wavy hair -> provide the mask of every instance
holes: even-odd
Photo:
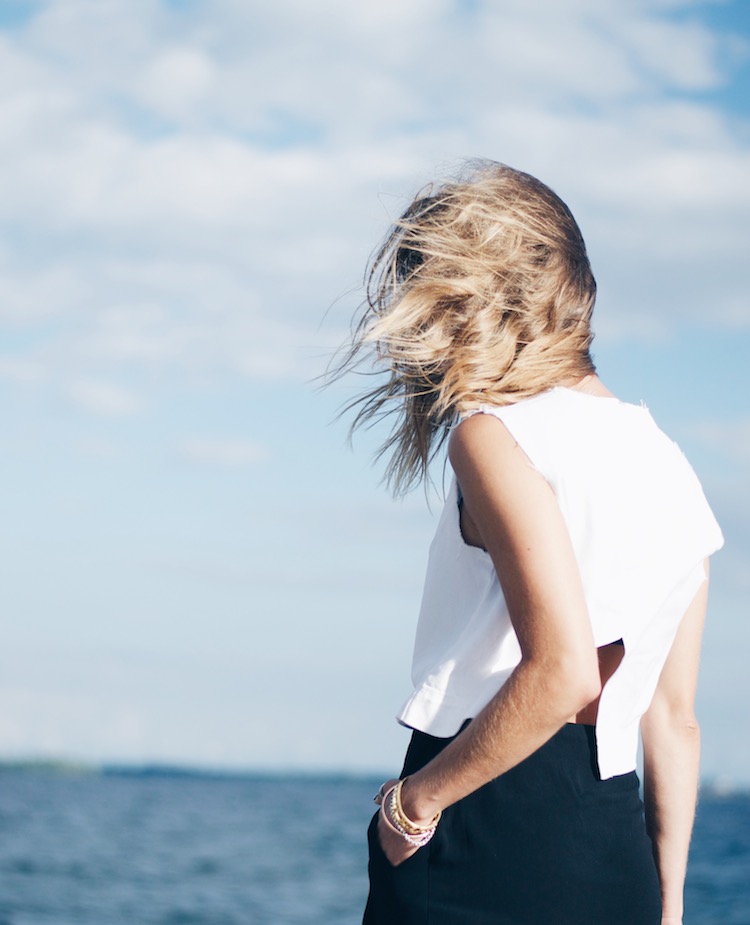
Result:
[[[350,402],[343,412],[356,410],[351,431],[394,413],[397,420],[377,456],[391,454],[384,477],[396,494],[403,494],[428,477],[430,464],[460,415],[483,404],[505,405],[540,393],[555,385],[593,373],[590,320],[597,290],[580,230],[568,207],[551,189],[530,175],[493,161],[471,162],[460,177],[426,186],[412,201],[372,257],[366,275],[366,298],[354,324],[351,339],[333,374],[335,378],[369,360],[387,379]]]

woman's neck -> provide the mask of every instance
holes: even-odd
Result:
[[[576,390],[588,394],[604,397],[615,397],[611,391],[603,384],[596,373],[592,373],[576,380],[569,380],[563,383],[564,387]]]

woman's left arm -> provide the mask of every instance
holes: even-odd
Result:
[[[409,777],[402,791],[403,809],[411,820],[424,825],[440,811],[521,762],[554,735],[569,719],[598,696],[600,689],[597,655],[577,564],[566,526],[553,491],[498,419],[481,413],[462,422],[451,437],[450,458],[460,484],[465,503],[496,568],[521,650],[521,661],[503,687],[473,720],[470,726],[425,767]],[[399,864],[416,850],[390,829],[380,816],[379,833],[384,850],[392,864]]]
[[[651,705],[641,722],[644,756],[644,800],[647,829],[651,838],[662,891],[663,925],[682,925],[684,884],[698,787],[700,746],[700,730],[694,711],[702,633],[707,603],[708,580],[699,590],[683,618],[663,669]]]

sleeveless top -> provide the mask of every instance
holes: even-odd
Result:
[[[704,559],[723,545],[723,537],[694,472],[678,447],[656,426],[647,408],[558,386],[537,396],[503,407],[483,406],[477,411],[498,417],[555,493],[571,537],[597,647],[618,641],[624,644],[623,660],[601,693],[596,726],[597,756],[601,779],[631,772],[636,766],[640,718],[648,708],[682,616],[705,578]],[[522,658],[492,559],[486,551],[464,543],[459,524],[459,490],[454,478],[430,550],[413,658],[412,677],[415,689],[397,716],[400,723],[438,737],[452,737],[494,697]]]

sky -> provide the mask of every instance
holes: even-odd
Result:
[[[750,371],[750,5],[744,0],[381,0],[377,3],[229,0],[0,0],[0,579],[0,759],[183,763],[205,767],[394,772],[408,737],[392,718],[410,691],[409,663],[428,545],[440,508],[441,468],[428,504],[422,491],[395,502],[381,484],[382,468],[371,461],[384,429],[356,436],[352,450],[337,410],[364,385],[353,376],[322,392],[316,381],[348,331],[369,254],[416,189],[473,156],[499,160],[539,176],[568,202],[582,227],[599,285],[594,353],[602,380],[625,401],[644,402],[693,463],[725,533],[727,547],[715,557],[698,708],[703,730],[703,776],[729,785],[750,783],[750,620]]]

